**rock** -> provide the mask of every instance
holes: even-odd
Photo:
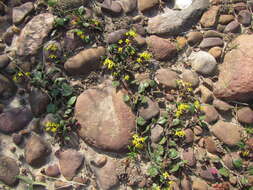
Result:
[[[192,190],[192,186],[190,181],[191,180],[187,178],[189,177],[184,177],[183,180],[182,180],[180,185],[181,185],[182,190]]]
[[[229,146],[233,146],[237,145],[237,144],[241,139],[241,134],[243,130],[242,127],[236,125],[232,123],[222,121],[218,121],[216,124],[211,127],[210,128],[211,132],[221,141],[224,143]],[[229,130],[229,134],[228,132]]]
[[[223,51],[221,47],[215,47],[211,48],[208,52],[210,54],[216,59],[219,59],[221,57],[222,53],[222,51]]]
[[[237,113],[237,118],[239,122],[246,124],[253,124],[253,111],[252,109],[248,107],[244,107],[244,108],[239,109]]]
[[[14,95],[15,91],[16,91],[16,87],[13,82],[6,77],[4,75],[0,74],[0,98],[6,99],[9,98]]]
[[[199,78],[197,73],[193,71],[189,70],[185,70],[182,74],[182,80],[186,82],[191,83],[192,87],[194,87],[198,86],[199,82]]]
[[[125,34],[126,34],[127,30],[125,29],[121,29],[117,30],[108,34],[107,41],[109,44],[117,43],[120,39],[123,39]]]
[[[100,168],[94,167],[91,168],[94,170],[95,176],[96,176],[99,187],[104,190],[109,190],[113,189],[117,186],[119,185],[119,181],[117,175],[117,169],[116,167],[117,163],[115,160],[109,159],[108,160],[104,167]]]
[[[194,31],[187,34],[187,41],[190,46],[193,46],[198,44],[202,41],[203,37],[203,34],[200,32],[196,32]]]
[[[105,55],[105,48],[103,47],[100,47],[96,48],[92,48],[86,49],[80,52],[76,55],[70,58],[65,62],[64,67],[67,72],[72,75],[86,75],[90,73],[91,71],[95,70],[100,66],[99,61],[99,60],[101,57],[101,56]]]
[[[159,0],[138,0],[138,7],[139,11],[140,11],[142,12],[147,10],[155,6],[159,3]]]
[[[56,164],[52,165],[51,165],[47,167],[45,171],[45,175],[49,176],[50,177],[56,177],[60,175],[60,171],[58,165]]]
[[[17,50],[17,54],[20,56],[24,56],[33,55],[37,53],[37,51],[41,46],[45,38],[52,29],[53,28],[55,16],[49,13],[43,13],[36,16],[26,24],[26,25],[22,30],[20,35],[18,39]]]
[[[40,166],[44,164],[48,155],[51,153],[51,148],[49,144],[40,136],[34,135],[34,134],[27,140],[25,148],[25,159],[28,164],[32,166]]]
[[[81,126],[78,132],[81,137],[87,143],[96,147],[100,149],[114,152],[118,152],[126,150],[127,146],[129,145],[132,134],[135,128],[135,117],[131,110],[131,108],[127,106],[123,100],[124,92],[121,90],[117,91],[114,87],[109,86],[101,87],[103,86],[93,89],[89,89],[85,91],[78,97],[75,108],[75,116],[80,124]]]
[[[158,143],[161,139],[163,134],[163,130],[164,131],[162,126],[158,125],[155,125],[155,126],[151,128],[151,137],[150,135],[151,141],[154,143]]]
[[[152,118],[157,116],[160,112],[160,111],[159,107],[157,103],[152,101],[151,99],[147,97],[146,100],[147,98],[147,103],[141,105],[139,109],[139,115],[146,120],[148,120],[152,119]]]
[[[234,16],[232,15],[220,15],[219,19],[219,23],[225,25],[229,23],[234,20]]]
[[[238,22],[244,25],[245,26],[247,26],[251,24],[252,16],[252,14],[247,10],[243,10],[239,12],[238,17]]]
[[[14,34],[14,30],[13,32],[12,27],[7,28],[6,30],[2,35],[3,42],[6,43],[9,47],[11,45],[13,38]]]
[[[243,2],[237,2],[239,3],[235,3],[234,2],[233,7],[236,13],[238,13],[242,10],[243,10],[247,9],[247,5]]]
[[[224,32],[224,31],[226,27],[226,25],[224,25],[218,24],[217,29],[219,32]]]
[[[165,88],[174,89],[177,87],[177,80],[179,80],[179,77],[177,73],[169,69],[159,69],[156,73],[155,77],[157,82],[159,83],[157,84],[163,85]]]
[[[199,174],[202,178],[208,181],[212,181],[211,182],[215,181],[215,177],[213,175],[211,171],[213,171],[209,168],[205,169],[200,169]]]
[[[17,182],[17,180],[16,176],[19,175],[19,168],[15,160],[9,157],[2,155],[0,155],[0,181],[7,185],[12,186]]]
[[[0,114],[0,130],[1,132],[9,134],[22,129],[28,125],[28,124],[32,119],[32,114],[31,112],[28,108],[24,107],[21,107],[17,108],[12,108]]]
[[[204,120],[208,123],[213,123],[218,120],[219,116],[219,115],[215,108],[211,105],[204,105],[201,107],[201,111],[205,114],[205,116]]]
[[[68,183],[63,181],[57,180],[54,182],[54,188],[58,190],[72,190],[73,189],[71,184]]]
[[[183,152],[182,156],[183,160],[187,160],[187,165],[191,167],[194,167],[196,164],[196,159],[194,154],[194,150],[191,148],[187,148],[189,149],[185,149]]]
[[[77,36],[74,30],[68,30],[66,33],[62,43],[62,47],[63,46],[65,50],[74,49],[76,49],[82,46],[83,46],[83,42],[81,38],[80,40],[80,37]]]
[[[193,131],[189,128],[184,130],[185,134],[185,138],[184,142],[186,143],[190,143],[188,144],[193,143],[194,139],[194,135]]]
[[[22,135],[15,133],[12,135],[12,139],[14,143],[14,144],[19,145],[22,143],[23,137]]]
[[[237,21],[233,21],[231,22],[225,27],[224,32],[227,33],[239,33],[241,28],[239,23]]]
[[[84,156],[80,153],[77,151],[73,149],[66,149],[68,150],[61,151],[58,156],[60,169],[62,175],[68,180],[72,180],[72,179],[76,174],[78,170],[81,166],[83,164]]]
[[[15,24],[19,24],[32,10],[33,12],[34,6],[32,2],[28,2],[26,3],[25,3],[18,7],[14,7],[12,13],[12,17],[14,25]]]
[[[208,137],[204,139],[204,143],[205,147],[207,150],[209,152],[213,154],[216,154],[218,152],[217,149],[216,145],[212,138],[210,137]]]
[[[214,94],[217,98],[229,100],[242,101],[247,101],[252,100],[253,94],[253,74],[252,76],[253,68],[253,46],[249,41],[253,40],[253,35],[241,35],[235,39],[231,44],[237,47],[234,48],[225,55],[224,61],[220,68],[219,80],[214,87]]]
[[[119,2],[110,0],[105,0],[102,4],[101,6],[102,10],[103,10],[112,14],[120,14],[122,12],[122,8]]]
[[[225,154],[222,159],[226,167],[227,167],[232,170],[235,169],[233,162],[236,160],[239,160],[240,158],[240,156],[235,152],[231,152],[233,153]]]
[[[142,24],[133,24],[132,26],[135,31],[142,36],[145,36],[146,34],[146,30],[143,26]]]
[[[245,143],[249,148],[252,152],[253,148],[253,137],[252,137],[248,139]]]
[[[4,54],[0,55],[0,69],[2,69],[6,67],[10,62],[11,61],[9,57],[8,58],[7,54]]]
[[[203,49],[211,48],[217,46],[223,46],[224,44],[223,40],[219,38],[215,37],[212,37],[208,38],[204,38],[200,44],[200,48]]]
[[[157,37],[159,36],[152,35],[146,39],[147,44],[153,54],[155,58],[155,59],[160,60],[168,60],[174,57],[177,51],[176,47],[168,40],[163,38]]]
[[[39,89],[35,88],[33,88],[30,93],[29,96],[29,101],[31,108],[32,114],[33,112],[34,116],[38,117],[42,114],[46,112],[47,108],[47,106],[50,102],[49,96],[44,92]]]
[[[136,34],[138,35],[133,39],[136,41],[138,47],[142,47],[146,45],[146,39],[140,35]]]
[[[216,98],[213,102],[213,106],[220,111],[225,112],[230,110],[234,107],[225,102],[221,100],[217,99]]]
[[[214,57],[208,53],[204,51],[200,51],[196,53],[192,53],[190,57],[191,65],[193,69],[194,70],[199,73],[205,75],[210,75],[215,71],[217,64],[217,63]]]
[[[194,134],[197,136],[200,136],[203,132],[203,131],[202,127],[198,126],[195,126],[193,130],[194,130]]]
[[[205,32],[204,31],[204,36],[203,34],[204,38],[214,38],[212,37],[217,38],[215,37],[220,38],[222,39],[223,38],[223,34],[222,34],[219,32],[215,30],[209,30]]]
[[[208,190],[208,185],[204,180],[197,178],[193,180],[193,185],[192,186],[193,190]]]
[[[174,8],[181,9],[186,9],[187,8],[192,4],[192,0],[175,0],[175,3]]]
[[[119,3],[120,4],[122,8],[125,13],[129,13],[135,10],[137,6],[137,0],[120,0]]]
[[[86,5],[88,1],[86,0],[57,0],[57,3],[55,8],[58,8],[62,10],[66,11],[71,9],[72,10],[81,6],[85,6]]]
[[[158,15],[154,17],[149,19],[147,29],[148,33],[153,34],[167,34],[178,35],[179,33],[187,31],[193,25],[197,23],[201,15],[206,8],[208,8],[209,2],[208,0],[200,0],[198,1],[193,1],[193,3],[187,8],[181,11],[173,10],[168,9],[164,14]]]
[[[96,156],[94,160],[91,160],[91,164],[98,168],[99,168],[103,167],[106,163],[107,161],[107,157],[105,156],[100,155]]]
[[[202,15],[200,22],[203,27],[206,28],[214,27],[217,23],[218,14],[219,12],[220,6],[212,6],[211,8]]]

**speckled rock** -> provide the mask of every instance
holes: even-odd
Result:
[[[177,87],[177,80],[179,80],[179,77],[177,73],[169,69],[159,69],[156,73],[155,78],[158,83],[159,84],[165,87],[166,88],[173,89]]]
[[[14,24],[18,24],[31,12],[34,8],[34,6],[32,2],[28,2],[26,3],[25,3],[18,7],[14,7],[12,12],[12,16],[13,22]]]
[[[0,155],[0,181],[7,185],[12,186],[17,182],[17,180],[16,176],[19,175],[19,168],[16,161],[12,158],[2,155]]]

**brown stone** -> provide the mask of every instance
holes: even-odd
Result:
[[[219,23],[224,25],[229,23],[234,20],[234,16],[232,15],[220,15],[219,19]]]
[[[177,87],[177,80],[179,80],[179,77],[177,73],[169,69],[160,69],[156,72],[156,76],[155,77],[158,83],[158,84],[162,85],[166,88],[168,88],[173,89]]]
[[[253,111],[252,109],[248,107],[244,107],[244,108],[239,109],[237,113],[237,117],[239,122],[247,124],[252,124],[253,122]]]
[[[140,11],[144,11],[149,9],[153,7],[159,3],[159,0],[138,0],[138,8]]]
[[[220,8],[219,6],[212,6],[210,9],[203,14],[201,19],[200,22],[203,27],[207,28],[215,26],[217,22],[218,13]]]

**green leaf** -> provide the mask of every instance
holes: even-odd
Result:
[[[164,136],[159,143],[161,145],[165,144],[167,140],[166,136],[165,138]]]
[[[69,85],[67,83],[63,83],[61,87],[62,87],[62,95],[65,96],[70,96],[73,92],[73,88]]]
[[[78,11],[79,15],[83,15],[83,14],[85,10],[84,11],[84,6],[80,6],[78,9]]]
[[[149,83],[150,87],[154,88],[152,87],[156,86],[156,82],[154,80],[150,80]]]
[[[141,96],[141,102],[142,104],[146,104],[148,101],[146,97],[145,96]]]
[[[68,106],[72,106],[76,101],[77,97],[75,96],[74,96],[70,98],[67,103]]]
[[[146,123],[145,119],[141,117],[138,117],[136,120],[137,124],[140,126],[144,126]]]
[[[154,166],[150,166],[152,167],[149,167],[147,171],[149,176],[154,177],[156,177],[159,173],[158,169]]]
[[[48,0],[47,2],[48,6],[52,7],[56,5],[57,4],[57,0]]]
[[[248,185],[249,182],[247,178],[243,176],[240,180],[243,185]]]
[[[233,165],[234,165],[236,169],[241,169],[243,165],[243,163],[241,159],[236,159],[238,160],[233,160]]]
[[[56,105],[51,103],[52,104],[48,104],[47,108],[47,112],[50,113],[55,113],[57,110],[57,106]]]
[[[162,125],[166,124],[168,120],[167,117],[160,117],[157,122],[158,124]]]
[[[221,175],[225,177],[229,177],[230,172],[229,171],[229,170],[225,168],[220,168],[222,169],[219,169],[220,176]]]
[[[123,97],[124,102],[129,102],[130,100],[130,96],[126,94],[124,94]]]
[[[177,159],[179,156],[179,154],[177,150],[173,148],[169,150],[169,157],[172,159]]]
[[[112,86],[115,87],[119,87],[120,86],[120,82],[118,81],[112,81]]]
[[[179,164],[174,164],[176,165],[173,165],[172,169],[169,171],[172,173],[177,172],[179,170],[180,166]]]
[[[172,124],[172,126],[176,126],[180,124],[181,122],[181,120],[179,119],[173,119]]]
[[[35,181],[26,176],[17,176],[15,177],[21,180],[25,183],[31,185],[33,185],[34,182]]]
[[[252,166],[248,168],[248,171],[249,175],[253,175],[253,166]]]
[[[163,146],[159,145],[158,145],[156,150],[155,153],[156,155],[160,155],[160,156],[164,154],[164,150]]]

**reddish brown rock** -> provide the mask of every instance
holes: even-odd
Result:
[[[6,184],[6,185],[13,186],[17,181],[17,180],[16,176],[19,175],[19,168],[15,160],[9,157],[2,155],[0,155],[0,181]]]
[[[218,6],[214,6],[212,7],[202,15],[200,22],[203,27],[207,28],[215,26],[217,24],[217,20],[218,14],[220,7]]]
[[[138,8],[140,11],[144,11],[149,9],[153,7],[159,3],[159,0],[138,0]]]
[[[237,117],[239,122],[247,124],[252,124],[253,122],[253,111],[252,109],[248,107],[244,107],[244,108],[239,109],[237,113]]]
[[[205,146],[206,150],[207,148],[207,151],[214,154],[217,153],[217,148],[215,143],[211,137],[207,137],[207,139],[206,137],[204,142]]]
[[[219,23],[224,25],[229,23],[234,20],[234,16],[232,15],[220,15],[219,19]]]
[[[58,165],[56,164],[52,165],[51,165],[46,168],[45,173],[47,176],[52,177],[56,177],[60,175],[60,171]]]
[[[205,116],[204,120],[209,123],[212,123],[218,120],[219,116],[219,115],[215,108],[211,105],[203,105],[205,106],[201,106],[201,110],[204,112]]]
[[[158,37],[158,36],[153,35],[149,37],[146,40],[148,46],[152,52],[153,54],[155,59],[160,60],[168,60],[174,57],[177,51],[176,47],[168,40],[163,38]]]
[[[220,140],[224,143],[230,146],[235,146],[241,140],[241,136],[242,134],[243,128],[239,126],[232,123],[222,121],[218,121],[216,124],[210,127],[211,132]]]
[[[224,63],[221,65],[219,79],[214,88],[214,93],[216,97],[223,99],[230,100],[243,101],[247,101],[252,100],[253,96],[253,74],[252,76],[253,70],[253,44],[248,42],[253,40],[253,35],[241,35],[231,43],[236,47],[227,53],[224,59]]]
[[[177,80],[179,80],[179,77],[177,73],[169,69],[159,69],[156,73],[156,77],[155,75],[156,80],[158,83],[159,84],[165,87],[166,88],[173,89],[177,87]]]
[[[132,136],[132,132],[134,131],[135,127],[135,117],[131,110],[131,108],[127,106],[123,100],[124,91],[120,90],[118,91],[113,87],[109,86],[103,87],[102,86],[97,88],[91,89],[85,91],[78,97],[75,108],[75,115],[77,119],[81,126],[78,132],[81,137],[89,144],[101,149],[109,151],[117,152],[126,150]]]

